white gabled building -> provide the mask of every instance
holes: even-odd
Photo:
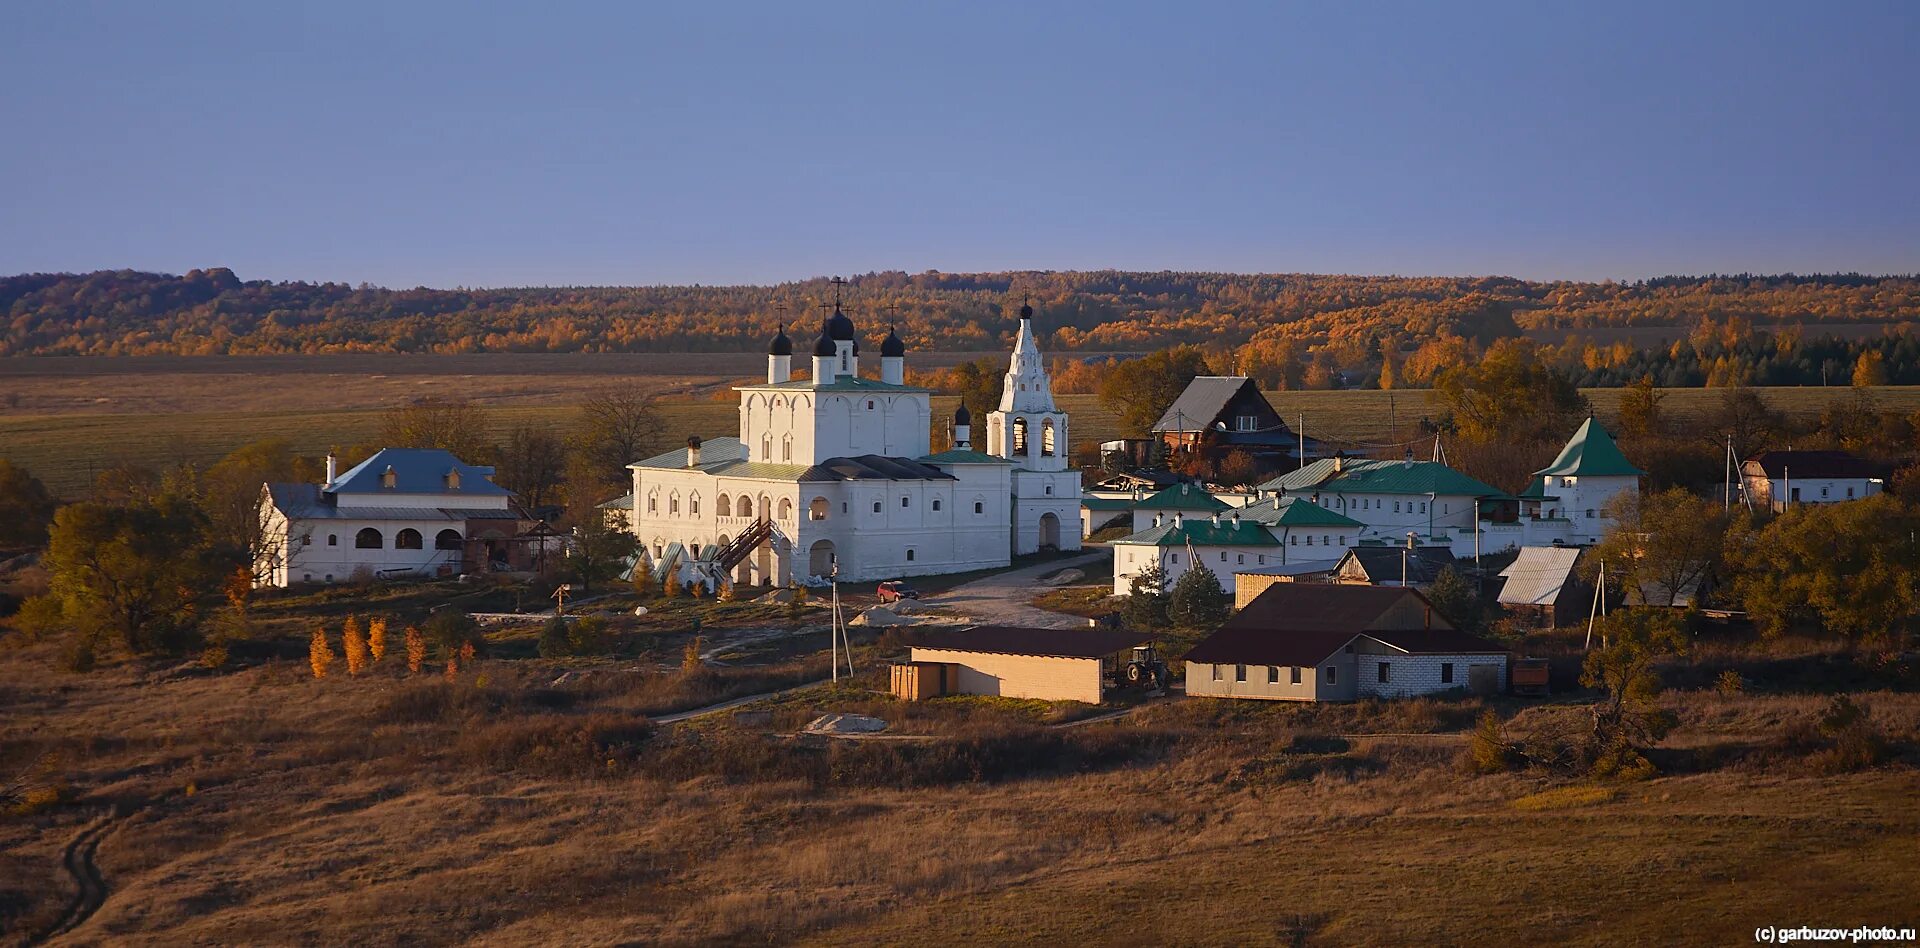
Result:
[[[1795,504],[1827,504],[1867,498],[1884,492],[1887,473],[1884,467],[1844,451],[1798,451],[1790,450],[1764,452],[1745,460],[1741,466],[1742,485],[1747,495],[1756,506],[1780,513]]]
[[[365,577],[441,576],[492,570],[515,571],[532,567],[525,559],[530,534],[540,523],[515,505],[510,492],[492,482],[493,468],[466,464],[445,450],[387,448],[342,474],[337,472],[334,457],[328,456],[326,483],[270,483],[263,486],[260,508],[261,534],[254,551],[255,585],[281,588],[300,583],[330,583]]]
[[[1202,517],[1189,517],[1179,512],[1161,518],[1145,530],[1112,542],[1114,557],[1114,595],[1129,595],[1135,576],[1156,566],[1166,574],[1167,589],[1194,566],[1203,565],[1214,573],[1224,592],[1236,592],[1236,574],[1279,571],[1291,564],[1332,560],[1358,539],[1362,524],[1299,498],[1267,501]]]
[[[1532,527],[1519,546],[1569,545],[1580,546],[1597,543],[1614,522],[1606,513],[1608,505],[1621,493],[1637,493],[1642,472],[1628,461],[1608,432],[1592,417],[1587,419],[1548,466],[1538,471],[1521,497],[1520,523]]]
[[[1079,471],[1068,469],[1066,414],[1055,411],[1026,306],[1001,408],[992,414],[988,453],[971,448],[971,419],[963,405],[955,416],[954,448],[930,454],[931,392],[904,384],[904,343],[891,331],[881,344],[879,378],[860,377],[855,325],[836,305],[813,348],[810,378],[792,378],[792,343],[783,329],[770,349],[766,382],[740,386],[740,437],[690,438],[686,447],[633,463],[632,522],[653,570],[674,570],[682,579],[772,586],[827,575],[837,567],[840,579],[857,581],[954,572],[1008,565],[1011,556],[1050,547],[1079,548]],[[722,576],[715,553],[738,545],[740,559]]]

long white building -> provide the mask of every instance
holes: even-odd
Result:
[[[862,377],[855,324],[836,306],[811,350],[811,373],[804,379],[793,378],[793,344],[783,329],[769,349],[766,382],[740,386],[739,436],[689,439],[685,447],[631,464],[633,523],[651,567],[676,570],[683,580],[709,574],[699,565],[764,521],[767,535],[726,577],[736,584],[778,585],[835,571],[844,580],[874,580],[1005,566],[1015,554],[1079,547],[1079,472],[1069,465],[1068,417],[1054,405],[1044,363],[1032,330],[1032,308],[1024,306],[1001,403],[989,416],[986,452],[972,448],[970,416],[964,406],[955,414],[953,448],[932,454],[930,390],[905,384],[905,346],[891,330],[881,344],[878,377]]]

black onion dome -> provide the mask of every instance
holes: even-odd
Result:
[[[881,345],[881,356],[886,357],[903,357],[905,353],[904,343],[897,335],[891,326],[889,332]]]
[[[1023,303],[1019,314],[1021,319],[1026,320],[1030,320],[1034,314],[1033,308],[1029,304]]]
[[[785,325],[781,324],[779,333],[773,340],[768,354],[776,356],[791,356],[793,352],[793,343],[785,331]]]
[[[956,426],[965,425],[970,425],[970,413],[964,403],[958,406],[954,416],[954,422]]]
[[[834,310],[823,326],[823,331],[833,339],[837,341],[850,341],[855,339],[855,328],[853,323],[841,310],[837,303]]]
[[[816,342],[813,352],[815,356],[831,357],[837,355],[837,345],[824,330]]]

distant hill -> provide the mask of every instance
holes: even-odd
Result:
[[[1022,294],[1041,310],[1050,348],[1060,352],[1140,350],[1184,342],[1232,349],[1252,342],[1285,350],[1360,346],[1377,353],[1414,348],[1429,338],[1455,336],[1478,343],[1526,332],[1538,338],[1560,330],[1597,335],[1627,327],[1691,327],[1705,320],[1736,327],[1804,323],[1812,336],[1824,325],[1906,322],[1920,317],[1920,279],[1914,276],[1818,275],[1667,277],[1633,283],[1532,282],[1500,277],[1460,278],[1096,271],[958,274],[885,272],[854,277],[844,291],[848,312],[874,337],[894,322],[913,348],[993,350],[1006,344]],[[0,355],[171,355],[366,352],[754,351],[783,319],[808,336],[834,292],[824,278],[774,286],[690,286],[395,290],[330,283],[245,281],[223,267],[174,275],[128,271],[0,277]]]

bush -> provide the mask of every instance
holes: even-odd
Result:
[[[1827,747],[1809,756],[1808,763],[1816,773],[1829,774],[1849,772],[1870,768],[1885,762],[1890,751],[1885,735],[1872,720],[1867,707],[1856,703],[1845,694],[1833,698],[1823,711],[1818,723],[1818,732],[1828,743]]]
[[[434,613],[426,624],[425,633],[427,640],[435,646],[442,658],[452,658],[471,645],[477,652],[483,650],[484,639],[476,621],[464,612],[456,609],[443,609]]]
[[[1468,748],[1462,760],[1463,769],[1471,773],[1484,774],[1500,773],[1514,769],[1519,759],[1514,746],[1508,739],[1497,713],[1490,709],[1481,713],[1470,739]]]
[[[538,639],[537,652],[540,657],[550,659],[572,655],[567,619],[556,615],[545,625]]]
[[[1724,696],[1733,696],[1745,692],[1745,681],[1738,671],[1730,669],[1723,671],[1715,680],[1715,691]]]
[[[1233,597],[1222,589],[1216,575],[1204,566],[1196,565],[1185,573],[1176,581],[1168,602],[1168,618],[1175,627],[1188,632],[1210,632],[1218,628],[1231,613]]]

